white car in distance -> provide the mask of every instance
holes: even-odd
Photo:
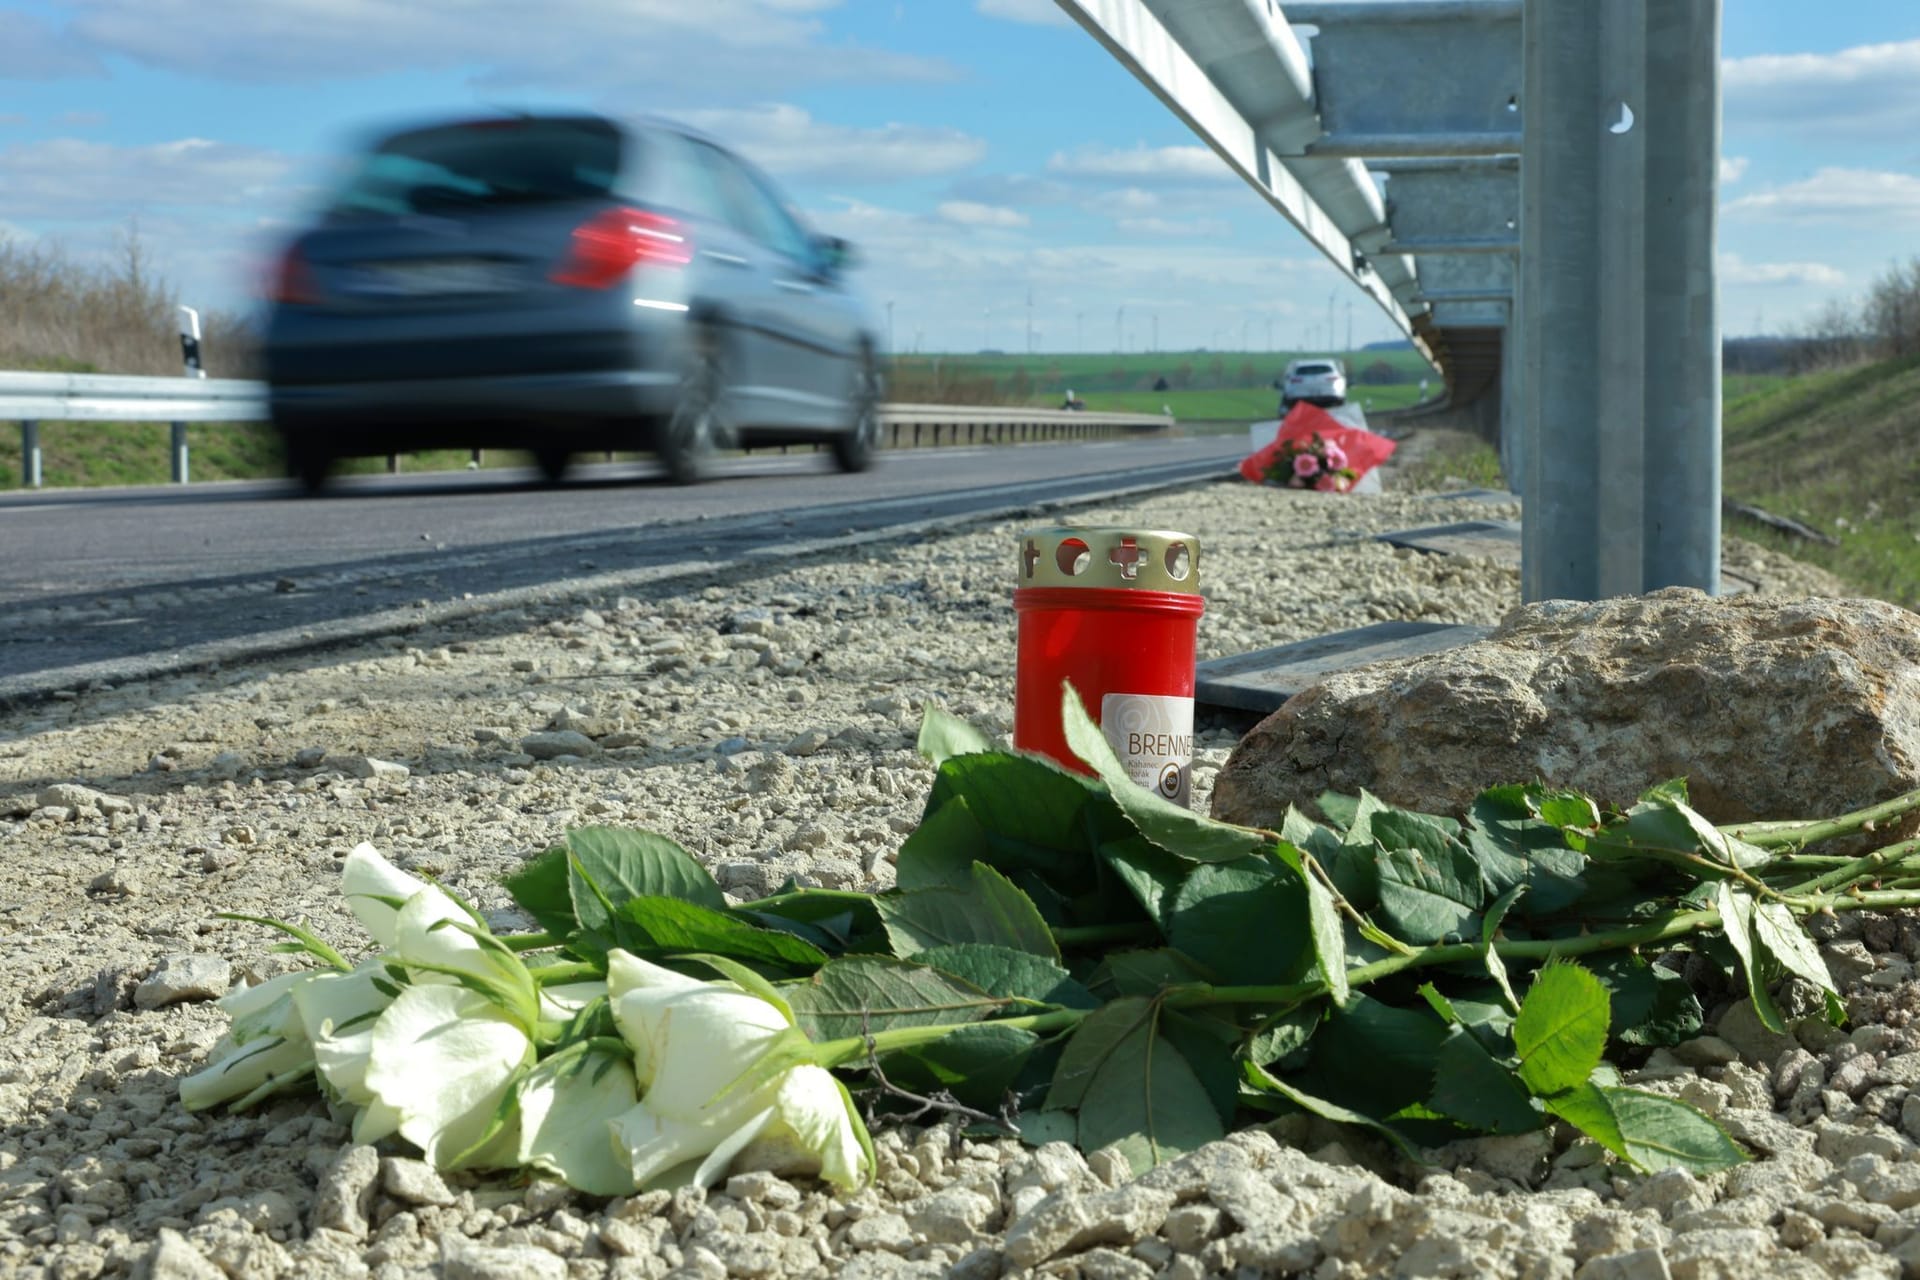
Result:
[[[1304,401],[1323,407],[1338,406],[1346,401],[1347,381],[1342,362],[1333,358],[1312,358],[1292,361],[1287,367],[1282,382],[1281,413],[1283,417],[1297,402]]]

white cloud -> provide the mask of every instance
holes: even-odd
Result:
[[[789,104],[770,104],[751,108],[717,108],[678,112],[680,118],[705,130],[769,170],[786,176],[858,182],[883,182],[936,176],[967,168],[986,156],[986,141],[956,129],[891,123],[872,128],[836,125],[814,119],[806,110]]]
[[[533,10],[513,0],[73,0],[69,25],[61,35],[94,54],[118,55],[152,67],[225,81],[290,82],[426,71],[470,71],[482,90],[556,84],[630,99],[638,90],[657,102],[664,90],[709,90],[719,83],[750,84],[763,91],[775,86],[830,81],[872,82],[955,78],[951,63],[841,42],[831,36],[820,16],[841,0],[552,0]]]
[[[1920,217],[1920,177],[1902,173],[1832,167],[1819,170],[1809,179],[1741,197],[1725,205],[1728,213],[1801,221],[1869,222],[1896,226],[1899,220]]]
[[[15,10],[0,10],[0,79],[49,80],[82,77],[99,77],[105,75],[105,68],[97,54],[65,32],[56,29],[40,17]]]
[[[1053,0],[976,0],[975,8],[981,15],[1033,25],[1066,27],[1074,24]]]
[[[1718,266],[1720,284],[1724,286],[1804,286],[1835,287],[1846,284],[1848,278],[1838,269],[1820,262],[1789,262],[1749,263],[1736,254],[1727,252],[1719,255]]]
[[[221,206],[255,208],[268,202],[292,170],[288,158],[272,151],[194,137],[143,146],[124,146],[72,138],[55,138],[0,148],[0,189],[5,191],[8,214],[23,219],[114,220],[157,208]]]
[[[1116,224],[1120,230],[1132,234],[1161,239],[1194,239],[1224,237],[1232,230],[1227,222],[1215,219],[1176,220],[1157,217],[1121,218]]]
[[[1722,156],[1719,165],[1719,179],[1723,186],[1739,182],[1746,172],[1750,163],[1748,157]]]
[[[1724,106],[1729,129],[1751,124],[1782,126],[1818,131],[1898,135],[1909,133],[1916,114],[1920,114],[1920,39],[1901,42],[1858,46],[1827,54],[1762,55],[1728,60],[1723,64]]]
[[[947,221],[963,226],[1003,229],[1026,227],[1030,220],[1026,214],[1010,208],[970,201],[956,201],[942,202],[937,208],[938,215]]]
[[[1047,171],[1069,178],[1130,181],[1141,180],[1181,183],[1238,183],[1238,177],[1213,152],[1202,146],[1169,146],[1153,148],[1142,145],[1128,150],[1089,147],[1073,153],[1057,152],[1048,160]]]

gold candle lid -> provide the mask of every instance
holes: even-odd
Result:
[[[1023,587],[1083,587],[1126,588],[1198,594],[1199,539],[1183,532],[1105,527],[1062,526],[1033,529],[1021,534],[1019,583]]]

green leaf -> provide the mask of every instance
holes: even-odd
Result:
[[[1516,884],[1505,892],[1487,911],[1482,924],[1481,935],[1484,966],[1499,990],[1510,1011],[1517,1013],[1520,1006],[1510,982],[1505,963],[1496,948],[1496,935],[1508,911],[1526,891],[1526,885]]]
[[[963,1103],[988,1112],[997,1108],[1042,1040],[1038,1035],[1024,1029],[983,1022],[958,1028],[935,1042],[884,1056],[881,1065],[890,1083],[921,1094],[945,1089]]]
[[[1318,1001],[1292,1009],[1268,1019],[1248,1039],[1244,1057],[1263,1066],[1280,1062],[1305,1049],[1322,1020],[1323,1010]]]
[[[612,913],[629,899],[652,896],[677,898],[718,911],[727,908],[725,896],[711,877],[680,845],[656,833],[599,827],[569,829],[565,845],[571,856],[569,884],[573,910],[581,927],[600,932],[610,931]]]
[[[1328,790],[1321,793],[1316,797],[1315,804],[1326,818],[1328,823],[1343,836],[1353,827],[1360,805],[1360,798]]]
[[[1377,852],[1373,860],[1378,878],[1379,912],[1393,933],[1408,942],[1420,944],[1462,940],[1477,936],[1480,924],[1478,912],[1484,901],[1484,888],[1477,864],[1464,846],[1429,825],[1405,821],[1403,814],[1381,812],[1371,820],[1374,831],[1386,830],[1402,846]]]
[[[1401,1008],[1356,990],[1345,1009],[1328,1008],[1327,1016],[1311,1041],[1309,1061],[1303,1069],[1288,1076],[1296,1086],[1333,1103],[1383,1119],[1429,1097],[1437,1053],[1449,1029],[1425,1008]]]
[[[1217,1011],[1219,1016],[1201,1012],[1162,1009],[1159,1020],[1159,1032],[1178,1052],[1203,1087],[1222,1126],[1230,1127],[1234,1118],[1240,1074],[1237,1050],[1240,1031],[1223,1011]]]
[[[780,892],[733,908],[735,917],[757,921],[774,928],[800,927],[793,930],[820,946],[823,940],[829,949],[860,952],[884,950],[884,931],[872,894],[836,890],[783,888]]]
[[[1024,871],[1039,875],[1065,898],[1076,898],[1097,888],[1097,872],[1092,853],[1101,841],[1131,832],[1131,826],[1102,784],[1040,757],[994,751],[952,757],[940,766],[929,794],[924,823],[956,801],[962,801],[982,834],[974,858],[1016,878]],[[942,841],[959,838],[948,833]]]
[[[1719,879],[1731,876],[1735,869],[1763,864],[1769,857],[1764,851],[1724,834],[1682,801],[1665,794],[1652,796],[1628,810],[1625,822],[1610,825],[1585,843],[1588,854],[1597,857],[1640,857],[1660,862],[1696,879]]]
[[[1674,1166],[1703,1174],[1736,1166],[1748,1158],[1716,1123],[1693,1107],[1676,1099],[1632,1089],[1586,1083],[1544,1101],[1548,1110],[1571,1124],[1638,1169],[1650,1173]]]
[[[1539,1128],[1545,1119],[1543,1113],[1535,1108],[1527,1090],[1511,1069],[1495,1060],[1474,1035],[1460,1026],[1452,1029],[1437,1055],[1431,1108],[1472,1128],[1498,1134],[1512,1134]]]
[[[1062,683],[1062,726],[1067,745],[1106,782],[1110,795],[1145,838],[1167,851],[1194,862],[1227,862],[1259,853],[1271,844],[1270,833],[1211,820],[1134,783],[1098,725],[1093,722],[1071,684]]]
[[[1176,896],[1168,936],[1174,947],[1229,984],[1287,983],[1303,977],[1312,961],[1308,892],[1298,876],[1274,859],[1250,858],[1231,863],[1209,863],[1194,867]]]
[[[1060,951],[1049,928],[1031,899],[996,869],[978,862],[971,870],[971,886],[967,889],[924,889],[880,898],[875,901],[896,954],[905,957],[930,948],[967,943],[982,943],[1005,946],[1058,961]]]
[[[1071,1111],[1043,1109],[1024,1113],[1018,1118],[1018,1136],[1022,1142],[1035,1147],[1054,1141],[1075,1142],[1078,1130],[1077,1120]]]
[[[1306,894],[1307,920],[1314,959],[1327,986],[1330,997],[1336,1005],[1344,1006],[1350,996],[1343,922],[1331,891],[1310,871],[1305,854],[1290,842],[1283,841],[1276,849],[1276,856],[1291,869],[1299,879]]]
[[[1372,820],[1377,815],[1393,811],[1391,807],[1366,790],[1362,788],[1349,820],[1344,824],[1343,843],[1370,848],[1376,843],[1372,828]]]
[[[1725,936],[1737,955],[1755,1011],[1763,1026],[1777,1033],[1786,1033],[1785,1023],[1768,990],[1767,976],[1762,969],[1764,954],[1758,948],[1753,934],[1754,920],[1754,902],[1751,896],[1723,881],[1716,886],[1715,898]]]
[[[1101,1003],[1060,965],[1031,953],[991,944],[967,943],[932,948],[916,953],[914,960],[960,978],[992,996],[1021,998],[1070,1008],[1095,1009]]]
[[[994,748],[986,735],[970,724],[930,704],[925,710],[916,745],[920,753],[937,765],[954,756],[989,751]]]
[[[799,1025],[813,1041],[843,1039],[895,1027],[926,1026],[974,1021],[1005,1010],[1010,1002],[924,965],[875,956],[852,956],[828,961],[809,980],[780,987]]]
[[[1184,1056],[1166,1037],[1155,1033],[1154,1021],[1148,1018],[1121,1040],[1093,1073],[1078,1111],[1078,1144],[1085,1153],[1116,1144],[1137,1174],[1223,1137],[1225,1131],[1207,1091]]]
[[[698,952],[724,956],[751,964],[767,965],[786,971],[811,971],[827,961],[826,954],[801,938],[785,931],[755,927],[724,912],[676,898],[652,896],[632,898],[618,908],[614,932],[626,949],[649,959]]]
[[[1191,960],[1178,951],[1164,948],[1110,953],[1091,983],[1102,990],[1109,983],[1117,994],[1124,996],[1152,996],[1169,987],[1202,982],[1206,976]]]
[[[1584,1081],[1574,1087],[1540,1101],[1547,1111],[1570,1124],[1622,1159],[1632,1163],[1632,1159],[1608,1098],[1599,1085]]]
[[[1703,1024],[1703,1013],[1697,998],[1683,976],[1632,954],[1588,957],[1586,965],[1608,990],[1611,1009],[1610,1042],[1638,1047],[1672,1046],[1698,1034]]]
[[[294,943],[277,945],[272,949],[309,955],[337,972],[351,972],[353,968],[335,949],[318,936],[302,926],[275,918],[231,912],[216,913],[218,918],[254,923],[282,932],[295,939]]]
[[[1514,1042],[1520,1058],[1519,1076],[1534,1094],[1544,1096],[1558,1093],[1584,1083],[1603,1057],[1610,1012],[1606,990],[1593,975],[1575,964],[1548,964],[1538,971],[1523,1003],[1514,1027]]]
[[[1403,1135],[1391,1127],[1372,1117],[1302,1090],[1266,1070],[1256,1063],[1249,1061],[1242,1064],[1244,1077],[1256,1089],[1282,1097],[1303,1111],[1337,1123],[1362,1127],[1385,1138],[1410,1159],[1422,1164],[1418,1154]]]
[[[984,829],[974,817],[965,796],[954,796],[938,809],[926,815],[916,829],[901,843],[896,862],[896,885],[907,890],[942,887],[963,888],[970,884],[972,866],[990,854]]]
[[[1788,908],[1783,903],[1767,902],[1756,906],[1753,921],[1753,938],[1784,969],[1821,989],[1825,995],[1829,1020],[1836,1026],[1845,1021],[1845,1010],[1827,968],[1816,947]]]
[[[1046,1103],[1048,1109],[1076,1109],[1082,1105],[1096,1073],[1130,1036],[1143,1027],[1151,1031],[1156,1004],[1151,1000],[1140,997],[1124,997],[1111,1002],[1090,1014],[1078,1024],[1067,1041],[1050,1086]]]
[[[1099,847],[1099,855],[1163,934],[1168,930],[1179,891],[1193,865],[1135,834],[1125,839],[1103,842]]]
[[[518,906],[536,921],[542,929],[561,938],[567,937],[579,927],[570,891],[567,852],[565,846],[554,846],[531,859],[518,870],[504,878],[502,883]]]
[[[1687,1103],[1650,1092],[1618,1087],[1601,1087],[1625,1145],[1628,1159],[1648,1173],[1675,1166],[1699,1174],[1730,1168],[1746,1161],[1746,1155],[1714,1121]]]

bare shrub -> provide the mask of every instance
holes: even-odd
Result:
[[[130,226],[122,235],[117,258],[108,265],[77,260],[57,244],[15,241],[0,235],[0,369],[168,375],[182,372],[175,290],[154,268],[136,228]],[[245,376],[252,367],[252,344],[244,323],[229,313],[202,313],[202,355],[209,376]]]

